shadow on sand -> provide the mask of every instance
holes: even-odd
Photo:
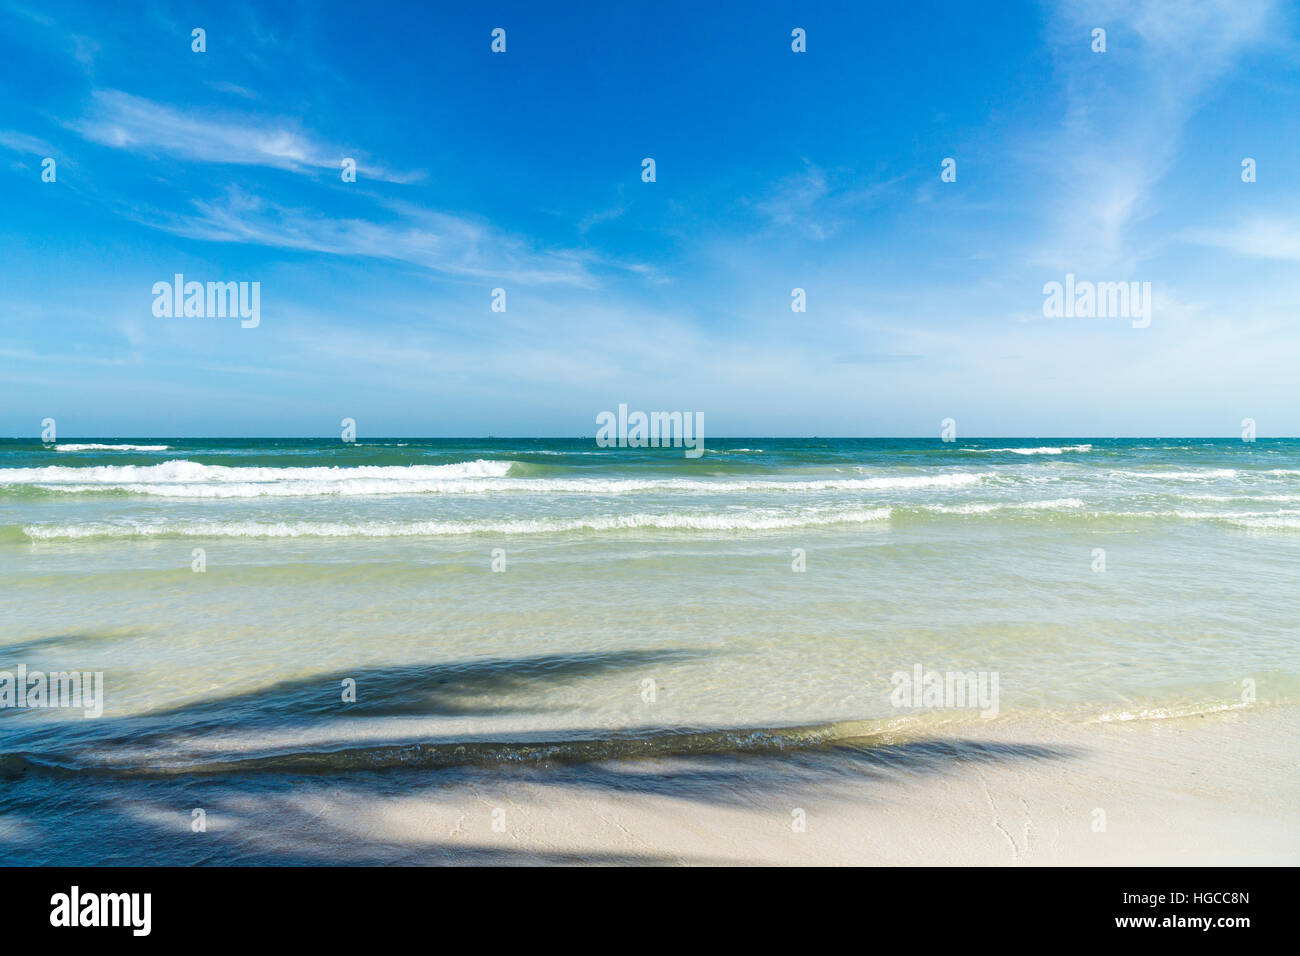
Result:
[[[726,863],[724,858],[690,858],[648,850],[572,852],[518,845],[490,828],[491,812],[498,805],[563,827],[563,814],[623,795],[647,795],[681,803],[684,808],[761,809],[795,805],[785,801],[814,797],[824,806],[839,800],[887,800],[889,788],[904,780],[996,764],[1064,760],[1080,755],[1072,748],[948,739],[880,743],[880,738],[846,738],[823,729],[701,728],[615,733],[596,728],[572,730],[562,738],[530,742],[462,739],[443,743],[386,739],[359,749],[344,740],[303,754],[262,753],[255,760],[106,769],[104,759],[126,744],[162,748],[209,731],[319,725],[340,715],[339,679],[353,677],[362,691],[346,717],[429,717],[528,713],[536,682],[574,682],[680,658],[685,652],[671,650],[484,660],[358,671],[350,674],[283,682],[266,689],[128,717],[44,726],[40,748],[0,754],[0,865],[597,864]],[[193,832],[196,808],[203,811],[207,832]]]

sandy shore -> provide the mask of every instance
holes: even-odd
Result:
[[[208,810],[209,832],[194,838],[269,862],[556,863],[971,865],[1132,864],[1294,864],[1300,861],[1300,791],[1295,763],[1300,726],[1289,708],[1154,721],[1100,724],[997,722],[963,727],[961,735],[896,740],[865,750],[839,748],[773,756],[675,758],[575,766],[426,773],[389,781],[384,794],[359,779],[336,778],[222,800]],[[807,829],[795,831],[796,810],[803,811]]]
[[[871,746],[835,746],[762,755],[693,756],[545,766],[520,764],[448,770],[408,769],[323,775],[183,775],[158,779],[98,778],[81,791],[68,776],[20,776],[6,782],[7,813],[0,818],[0,859],[7,863],[121,864],[743,864],[934,865],[1295,864],[1300,861],[1299,721],[1294,708],[1268,708],[1188,718],[1092,724],[1010,721],[963,723],[916,738],[874,739]],[[98,835],[94,841],[59,841],[47,818],[51,800]],[[195,833],[194,810],[202,809],[207,829]],[[794,828],[799,810],[807,828]]]

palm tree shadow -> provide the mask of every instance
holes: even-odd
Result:
[[[663,865],[733,863],[728,857],[610,849],[550,850],[532,840],[517,844],[490,829],[490,811],[494,801],[535,814],[590,816],[597,801],[644,793],[684,804],[693,820],[712,807],[750,808],[766,813],[814,799],[825,809],[842,803],[887,802],[892,787],[905,779],[952,774],[971,766],[1070,759],[1082,753],[1076,748],[944,739],[873,746],[866,742],[757,753],[715,753],[579,762],[486,765],[312,774],[262,772],[224,775],[185,773],[153,778],[31,772],[8,782],[0,799],[0,820],[13,819],[18,826],[0,827],[0,863],[11,865]],[[195,833],[192,827],[195,809],[202,809],[210,829]],[[94,839],[59,839],[73,829]]]
[[[660,650],[502,658],[402,667],[379,667],[277,683],[268,688],[127,717],[64,723],[10,738],[44,743],[47,749],[0,755],[0,863],[26,865],[230,865],[619,864],[725,863],[729,860],[646,851],[561,851],[520,844],[491,831],[482,794],[520,794],[533,806],[561,815],[619,795],[646,794],[694,808],[771,808],[789,796],[809,792],[825,803],[887,799],[891,788],[904,779],[951,774],[972,766],[1068,760],[1082,752],[1075,748],[937,738],[901,742],[837,738],[819,728],[701,727],[612,732],[596,726],[530,742],[464,737],[448,743],[384,740],[361,748],[339,745],[295,753],[264,753],[237,759],[117,766],[99,759],[125,744],[154,746],[164,753],[181,738],[202,738],[205,731],[317,726],[339,716],[384,717],[526,713],[534,681],[576,681],[679,659],[686,651]],[[345,675],[357,680],[359,702],[348,707],[339,700],[338,683]],[[213,826],[195,833],[194,810],[202,810]],[[465,805],[478,808],[466,823]]]
[[[619,670],[650,667],[698,656],[699,651],[661,649],[477,659],[401,666],[382,665],[292,679],[247,691],[114,719],[110,711],[96,720],[37,726],[20,738],[24,749],[66,751],[75,749],[104,751],[128,744],[161,747],[180,737],[195,738],[212,731],[313,728],[333,718],[450,717],[479,717],[546,712],[537,689],[604,677]],[[24,719],[36,712],[0,709],[0,719]],[[354,683],[355,699],[344,699],[343,681]]]

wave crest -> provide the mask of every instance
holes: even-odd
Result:
[[[36,487],[46,491],[73,493],[121,492],[164,497],[222,498],[391,495],[396,494],[476,494],[503,492],[618,495],[642,492],[674,492],[712,494],[747,492],[797,493],[831,491],[878,491],[959,488],[977,485],[986,475],[967,472],[806,480],[659,478],[510,478],[515,462],[480,460],[442,465],[266,468],[204,465],[184,460],[149,466],[119,466],[18,468],[0,471],[0,485]]]
[[[1078,445],[983,449],[969,448],[963,448],[962,451],[991,454],[996,453],[1007,453],[1021,455],[1059,455],[1069,452],[1087,453],[1094,447],[1090,444],[1080,444]]]
[[[132,451],[147,451],[152,452],[169,450],[170,446],[161,444],[144,445],[140,444],[113,444],[91,443],[61,443],[55,445],[55,452],[75,452],[97,450]]]
[[[761,531],[824,525],[887,521],[892,513],[890,508],[840,509],[801,514],[772,510],[719,514],[647,514],[611,515],[569,519],[551,518],[474,521],[391,521],[345,522],[299,521],[286,522],[216,521],[97,522],[57,525],[30,525],[21,529],[29,539],[46,541],[97,538],[200,537],[288,538],[307,537],[375,537],[446,536],[483,534],[520,535],[631,530],[742,531]]]

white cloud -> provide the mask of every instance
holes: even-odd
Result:
[[[93,93],[93,106],[88,116],[70,126],[88,140],[115,148],[150,153],[164,153],[197,162],[262,166],[293,171],[316,169],[339,170],[343,157],[357,158],[359,176],[404,184],[423,178],[423,173],[396,172],[366,161],[354,150],[322,143],[287,121],[242,116],[221,118],[196,115],[117,90],[100,90]]]
[[[814,240],[825,240],[841,228],[847,218],[876,203],[899,179],[859,187],[840,183],[836,175],[804,159],[805,168],[802,172],[782,179],[762,198],[750,203],[775,229],[791,231]]]
[[[1269,39],[1276,5],[1268,0],[1081,0],[1049,7],[1055,15],[1051,31],[1058,72],[1066,87],[1066,110],[1060,135],[1027,146],[1046,170],[1055,198],[1048,206],[1055,232],[1036,246],[1033,256],[1063,270],[1126,272],[1133,270],[1137,253],[1128,245],[1132,225],[1155,212],[1149,193],[1176,160],[1183,129],[1216,79],[1229,70],[1246,50]],[[1097,26],[1107,29],[1107,52],[1091,52],[1091,30]]]
[[[1254,218],[1226,228],[1203,228],[1184,230],[1177,238],[1200,245],[1226,250],[1242,256],[1278,260],[1300,262],[1300,227],[1294,219]]]
[[[0,130],[0,147],[14,152],[38,155],[44,157],[54,155],[54,150],[52,146],[44,141],[24,133],[8,130]]]
[[[332,218],[312,211],[285,207],[234,188],[218,200],[193,202],[198,214],[141,221],[176,234],[207,241],[249,243],[271,247],[399,261],[455,276],[527,283],[559,283],[582,287],[596,285],[588,267],[592,260],[581,252],[535,250],[526,240],[504,233],[485,222],[400,203],[389,206],[396,215],[392,221]]]
[[[220,92],[228,93],[249,100],[255,100],[260,98],[257,93],[236,84],[225,81],[210,81],[206,84],[211,88]]]

